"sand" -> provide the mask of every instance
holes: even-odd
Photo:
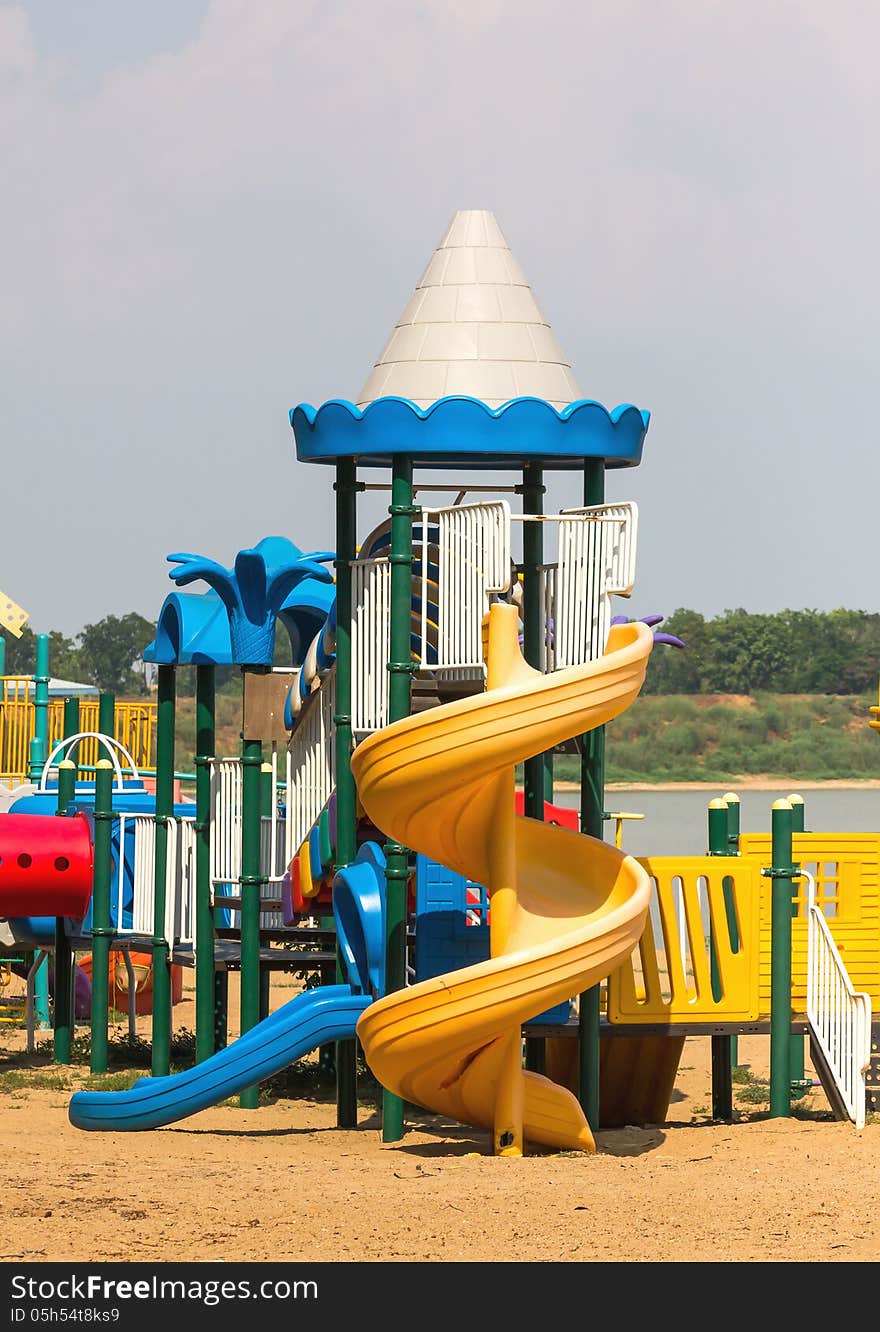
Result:
[[[134,1134],[85,1134],[68,1124],[69,1093],[87,1077],[87,1069],[65,1070],[66,1087],[44,1055],[27,1059],[29,1085],[6,1090],[0,1125],[0,1188],[4,1202],[0,1260],[8,1263],[216,1261],[262,1263],[288,1258],[338,1261],[786,1262],[876,1261],[880,1256],[880,1123],[872,1119],[863,1131],[831,1119],[822,1089],[815,1088],[795,1104],[795,1118],[769,1119],[766,1106],[739,1100],[734,1124],[711,1121],[710,1038],[688,1038],[666,1123],[600,1132],[596,1155],[542,1154],[511,1161],[488,1156],[487,1135],[428,1115],[413,1116],[400,1144],[383,1145],[372,1096],[361,1105],[357,1130],[337,1130],[332,1094],[279,1100],[250,1112],[228,1103],[161,1130]],[[755,1078],[768,1077],[769,1038],[742,1037],[739,1058]],[[0,1073],[23,1067],[24,1031],[3,1028]],[[183,1002],[175,1007],[175,1028],[194,1028],[193,995],[188,972]],[[273,1006],[291,996],[283,983],[273,984]]]

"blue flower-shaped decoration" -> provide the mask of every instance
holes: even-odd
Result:
[[[181,587],[199,580],[206,582],[219,596],[228,614],[233,663],[244,665],[272,665],[276,619],[292,589],[306,577],[328,583],[332,582],[332,574],[323,565],[334,558],[334,552],[321,551],[305,554],[289,539],[277,536],[264,538],[254,547],[239,552],[231,570],[204,556],[182,552],[168,555],[168,561],[181,566],[170,571],[169,576]]]

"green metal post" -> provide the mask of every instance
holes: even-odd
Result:
[[[104,691],[99,694],[99,710],[98,729],[100,733],[115,740],[115,697],[113,693],[108,691]]]
[[[267,761],[262,761],[260,771],[260,804],[261,818],[270,818],[275,800],[275,791],[272,764]]]
[[[525,521],[523,528],[523,654],[529,665],[538,670],[543,669],[543,651],[545,632],[541,581],[543,558],[543,525],[541,521]],[[523,766],[524,784],[524,814],[539,821],[544,821],[545,801],[553,798],[553,756],[551,751],[526,760]],[[546,488],[543,483],[543,472],[539,465],[529,463],[524,467],[521,487],[523,514],[540,517],[543,513],[543,498]],[[545,1041],[527,1035],[525,1045],[525,1064],[530,1071],[543,1072],[546,1058]]]
[[[769,874],[772,885],[771,910],[770,1113],[771,1117],[789,1117],[791,1105],[791,966],[792,910],[792,810],[788,799],[775,801],[772,807],[772,864]]]
[[[157,735],[156,758],[154,918],[152,946],[153,953],[152,1050],[151,1066],[153,1076],[169,1075],[172,1017],[170,959],[170,941],[166,935],[166,882],[168,847],[168,821],[173,817],[176,671],[175,665],[165,664],[158,667],[157,690]]]
[[[74,1020],[73,985],[73,955],[63,917],[57,917],[55,923],[54,974],[54,1020],[53,1059],[56,1064],[69,1064]],[[76,768],[70,760],[62,759],[58,765],[58,792],[57,815],[65,817],[75,794]]]
[[[260,773],[260,806],[261,820],[271,818],[276,798],[272,764],[265,761],[261,764]],[[271,973],[269,968],[261,965],[259,976],[259,1020],[261,1021],[268,1016],[270,1007],[271,993]]]
[[[802,1096],[809,1087],[805,1075],[805,1038],[803,1034],[791,1033],[790,1073],[793,1095]],[[790,794],[788,799],[792,809],[792,835],[805,832],[805,805],[803,797],[798,794]],[[792,906],[792,915],[795,920],[799,911],[798,899],[794,898]]]
[[[215,749],[215,666],[206,664],[196,667],[196,856],[196,1060],[201,1063],[214,1052],[215,967],[214,950],[215,935],[211,897],[210,867],[211,767]]]
[[[536,669],[542,669],[544,635],[545,631],[541,591],[541,566],[543,562],[543,524],[539,521],[525,521],[523,527],[523,654],[527,662]],[[525,761],[524,767],[524,811],[527,817],[543,820],[545,792],[545,760],[542,754]],[[545,492],[542,469],[534,464],[528,464],[523,468],[522,494],[523,514],[541,517],[543,510],[543,496]]]
[[[80,731],[80,703],[78,697],[68,697],[64,700],[63,711],[63,739],[69,739]],[[64,758],[72,763],[74,770],[74,782],[78,776],[78,745],[71,744],[65,751]]]
[[[36,653],[34,687],[34,735],[30,748],[30,781],[39,782],[48,754],[49,661],[49,634],[41,633],[36,636]],[[36,1027],[42,1030],[50,1028],[49,985],[49,960],[36,971],[34,978],[34,1015]]]
[[[725,792],[723,799],[727,807],[727,835],[728,855],[739,855],[739,845],[741,812],[739,796],[734,792]],[[725,906],[727,913],[732,946],[736,951],[740,947],[738,923],[736,917],[733,889],[729,880],[725,879],[724,884]],[[734,1034],[730,1039],[731,1064],[733,1069],[738,1066],[738,1037]]]
[[[715,1119],[731,1121],[733,1116],[732,1095],[732,1065],[731,1038],[727,1035],[716,1035],[711,1037],[712,1114]],[[713,799],[708,805],[708,852],[710,856],[726,856],[728,852],[728,808],[723,799]],[[721,991],[715,935],[710,922],[710,960],[712,993],[716,1002],[721,996]]]
[[[112,932],[110,903],[111,891],[111,860],[113,767],[108,759],[99,758],[96,764],[94,804],[94,857],[93,890],[91,1024],[90,1070],[94,1073],[106,1073],[108,1062],[109,978],[109,957]]]
[[[262,754],[262,741],[242,737],[242,785],[241,886],[240,939],[241,961],[240,1031],[242,1035],[257,1025],[260,1019],[260,900],[264,879],[261,873],[261,830],[260,797]],[[259,1084],[244,1089],[240,1096],[241,1109],[257,1109],[259,1100]]]
[[[590,1126],[595,1131],[599,1129],[600,1109],[600,988],[598,984],[579,996],[579,1099]],[[600,840],[604,837],[604,798],[605,734],[604,727],[599,727],[581,736],[580,813],[580,829],[584,833]],[[584,507],[605,503],[604,459],[587,459],[584,465]]]
[[[356,789],[351,767],[351,755],[353,750],[351,625],[352,611],[351,566],[356,554],[356,500],[358,487],[355,458],[338,460],[336,468],[336,596],[337,618],[336,641],[336,692],[334,720],[334,737],[336,772],[336,835],[335,862],[338,869],[353,861],[357,851]],[[357,1124],[357,1041],[337,1041],[335,1054],[337,1109],[337,1125],[341,1128],[355,1128]],[[337,949],[336,978],[340,984],[344,979],[344,969]]]
[[[29,761],[29,778],[31,782],[39,782],[48,754],[49,661],[49,635],[45,633],[36,634],[36,653],[34,683],[34,734],[30,744]],[[45,974],[47,968],[43,967],[37,974]]]
[[[396,456],[392,463],[391,518],[391,586],[390,601],[389,720],[393,722],[409,715],[411,704],[411,682],[412,666],[410,641],[411,625],[413,544],[412,539],[413,518],[416,512],[413,502],[413,469],[411,457]],[[408,849],[390,838],[385,844],[386,862],[386,984],[388,993],[404,988],[406,981],[407,888],[409,864]],[[404,1134],[403,1100],[387,1089],[383,1089],[383,1141],[388,1142],[398,1141]]]

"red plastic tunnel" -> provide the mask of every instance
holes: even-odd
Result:
[[[91,895],[93,882],[93,853],[89,822],[81,811],[73,817],[25,814],[0,814],[0,917],[33,916],[67,916],[78,919],[85,915]]]

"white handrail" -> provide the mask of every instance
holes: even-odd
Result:
[[[42,793],[47,791],[46,782],[55,756],[84,739],[95,739],[103,744],[108,753],[115,770],[117,784],[114,789],[118,792],[124,789],[122,770],[116,751],[120,751],[125,759],[134,779],[140,781],[140,775],[132,755],[122,743],[114,738],[98,732],[78,732],[59,741],[53,748],[42,769],[38,791]]]
[[[635,502],[623,502],[562,511],[559,515],[513,515],[520,521],[540,521],[556,525],[558,536],[558,563],[541,566],[542,617],[545,626],[544,671],[583,664],[600,656],[604,652],[610,626],[612,594],[629,597],[633,589],[635,578],[638,511]]]
[[[289,865],[330,799],[335,786],[336,768],[334,718],[336,690],[336,671],[334,666],[323,681],[319,691],[310,697],[290,744],[286,791],[285,848],[284,856],[285,866]]]
[[[864,1128],[866,1112],[866,1075],[870,1062],[871,1026],[871,999],[867,993],[855,991],[824,915],[816,900],[815,878],[803,869],[800,876],[807,879],[808,957],[807,992],[807,1016],[812,1034],[822,1052],[848,1114],[858,1130]]]

